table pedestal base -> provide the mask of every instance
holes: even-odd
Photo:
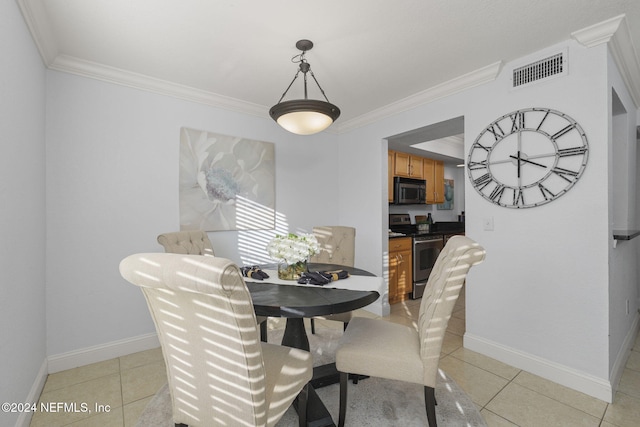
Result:
[[[324,404],[316,393],[312,379],[309,385],[308,393],[307,412],[307,425],[310,427],[335,427],[335,424]],[[287,320],[282,342],[282,345],[302,349],[308,351],[310,349],[303,318],[287,318]],[[297,409],[297,398],[293,405]],[[314,379],[316,376],[316,368],[314,368]],[[335,363],[332,368],[335,370]]]

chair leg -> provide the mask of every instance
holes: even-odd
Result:
[[[311,329],[311,333],[314,334],[315,334],[315,319],[313,318],[310,319]]]
[[[349,374],[347,373],[340,372],[340,391],[339,414],[339,420],[338,427],[344,427],[346,415],[347,398],[347,394],[348,380]]]
[[[308,394],[309,384],[307,383],[298,395],[297,400],[297,411],[299,419],[299,427],[307,427],[307,410]]]
[[[345,322],[343,325],[343,332],[346,331],[346,330],[348,326],[348,322]]]
[[[435,388],[425,386],[424,388],[425,398],[425,402],[427,415],[428,425],[430,427],[437,427],[436,414],[435,407],[436,403],[435,396]]]
[[[267,322],[266,320],[260,324],[260,330],[261,340],[262,342],[266,342],[268,341]]]

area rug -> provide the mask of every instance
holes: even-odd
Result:
[[[355,386],[350,380],[347,400],[348,404],[346,426],[399,426],[406,427],[427,425],[423,387],[420,385],[371,377],[360,381]],[[437,402],[436,413],[438,426],[486,427],[486,424],[473,402],[445,372],[440,369],[435,393]],[[137,427],[173,427],[169,389],[166,384],[157,393],[147,406],[136,424]],[[335,349],[342,331],[326,328],[318,328],[315,335],[309,334],[310,347],[314,357],[314,366],[333,362]],[[339,385],[335,384],[316,390],[326,407],[337,425],[339,402]],[[294,408],[290,408],[276,426],[281,427],[297,426],[299,422]],[[269,331],[269,342],[280,343],[283,334],[282,330]]]

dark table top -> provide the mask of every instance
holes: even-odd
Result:
[[[326,315],[351,311],[369,305],[378,299],[380,295],[375,291],[366,291],[330,288],[312,285],[285,285],[270,283],[267,278],[264,282],[246,282],[252,298],[255,312],[259,316],[300,318]],[[309,271],[321,271],[343,269],[354,275],[375,276],[365,270],[349,267],[325,264],[309,263]],[[271,266],[263,266],[265,270]]]

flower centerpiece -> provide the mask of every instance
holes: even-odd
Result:
[[[319,249],[318,242],[314,235],[302,233],[298,235],[290,233],[287,235],[276,235],[267,246],[268,253],[271,258],[279,262],[278,267],[278,278],[285,280],[298,280],[307,269],[307,261],[309,257],[317,253]]]

